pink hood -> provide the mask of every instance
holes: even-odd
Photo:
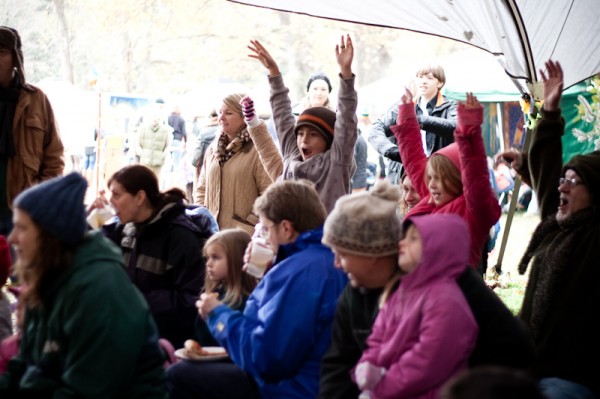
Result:
[[[413,272],[403,277],[401,285],[406,290],[414,289],[435,280],[455,280],[465,269],[468,263],[470,244],[471,243],[469,230],[466,223],[462,217],[454,214],[429,214],[431,215],[415,216],[405,219],[403,226],[404,232],[411,223],[416,227],[421,237],[423,253],[421,260]]]

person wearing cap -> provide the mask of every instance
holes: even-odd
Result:
[[[248,48],[253,52],[248,56],[259,60],[268,71],[271,90],[271,106],[283,157],[283,172],[282,179],[306,179],[313,182],[329,213],[332,209],[337,199],[351,190],[350,182],[356,168],[354,162],[354,149],[358,133],[356,114],[357,104],[357,94],[354,88],[355,77],[351,68],[354,51],[350,36],[346,35],[335,48],[336,56],[340,69],[340,86],[337,114],[326,107],[311,107],[304,110],[296,120],[292,112],[289,90],[285,85],[277,63],[261,43],[252,39]]]
[[[339,399],[357,397],[360,392],[355,382],[351,379],[350,371],[357,363],[362,353],[367,347],[366,341],[382,303],[398,286],[399,271],[397,267],[398,242],[401,235],[400,220],[397,216],[398,187],[382,180],[376,184],[371,191],[342,196],[324,224],[323,243],[331,247],[335,255],[335,265],[348,273],[350,281],[338,301],[330,345],[322,360],[319,399]],[[474,268],[466,267],[456,280],[474,316],[479,328],[479,336],[474,350],[469,359],[469,366],[494,365],[522,369],[528,366],[533,355],[533,345],[524,323],[517,319],[495,293],[488,288]]]
[[[446,98],[441,92],[446,80],[445,71],[441,65],[429,64],[420,68],[416,74],[416,87],[411,89],[414,94],[414,106],[421,132],[422,144],[428,157],[435,152],[453,142],[453,133],[456,127],[457,109],[457,103]],[[399,184],[403,169],[403,163],[397,142],[391,127],[396,124],[398,113],[398,108],[401,102],[396,102],[387,112],[384,117],[374,122],[368,134],[368,141],[379,154],[388,160],[387,180],[394,184]]]
[[[166,398],[163,364],[164,360],[158,345],[158,334],[147,304],[128,279],[120,250],[99,232],[87,232],[86,215],[83,202],[87,184],[80,174],[72,173],[39,184],[18,195],[14,202],[14,228],[9,237],[9,242],[15,246],[19,258],[16,269],[21,283],[27,285],[27,290],[19,296],[25,307],[25,318],[19,355],[9,362],[7,371],[0,379],[0,398],[38,397],[135,398]]]
[[[42,181],[62,175],[64,167],[63,153],[64,149],[58,133],[56,121],[49,100],[40,89],[26,82],[21,39],[17,31],[11,27],[0,26],[0,234],[8,235],[12,228],[12,202],[20,192]]]
[[[562,166],[562,137],[565,133],[565,121],[561,116],[560,101],[563,88],[563,72],[559,63],[549,60],[541,74],[544,85],[544,98],[541,118],[535,127],[527,162],[521,164],[520,175],[530,175],[539,203],[541,221],[535,230],[519,266],[519,272],[523,274],[529,269],[529,278],[520,312],[520,316],[530,328],[535,345],[535,357],[531,367],[532,374],[539,379],[543,394],[550,399],[570,397],[585,398],[600,398],[600,381],[598,377],[598,360],[600,356],[600,324],[597,319],[600,312],[600,293],[598,289],[600,249],[600,151],[575,156]]]
[[[453,214],[438,214],[410,217],[403,221],[403,236],[399,243],[398,267],[401,271],[400,285],[383,305],[373,325],[371,334],[367,339],[367,347],[351,373],[361,392],[360,398],[405,398],[424,399],[437,398],[437,392],[444,383],[459,372],[467,368],[469,356],[475,347],[479,329],[473,314],[456,280],[466,270],[469,251],[468,228],[463,218]]]
[[[358,397],[360,392],[350,377],[350,372],[366,348],[366,340],[379,310],[379,304],[384,288],[388,283],[393,286],[398,280],[393,278],[397,273],[398,242],[401,236],[401,223],[395,212],[400,195],[397,187],[380,181],[371,191],[352,194],[341,197],[325,222],[322,242],[331,248],[335,256],[334,264],[348,275],[349,282],[338,300],[332,335],[332,341],[321,362],[319,398],[325,399]]]
[[[306,94],[300,104],[302,105],[302,110],[313,107],[325,107],[332,111],[335,111],[328,96],[332,90],[332,86],[328,76],[323,72],[316,72],[309,77],[306,87]]]

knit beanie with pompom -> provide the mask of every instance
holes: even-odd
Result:
[[[338,199],[332,212],[326,219],[322,241],[325,245],[352,255],[379,257],[394,255],[398,254],[398,243],[401,237],[401,222],[396,212],[400,195],[399,188],[384,181],[376,183],[373,190],[346,195]]]

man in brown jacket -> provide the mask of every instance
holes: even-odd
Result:
[[[51,106],[47,97],[40,89],[26,83],[23,68],[23,56],[20,37],[16,29],[0,26],[0,234],[8,235],[12,228],[12,202],[20,192],[40,182],[62,174],[64,168],[63,147]]]

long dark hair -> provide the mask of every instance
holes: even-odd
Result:
[[[108,181],[108,186],[115,182],[121,185],[125,191],[132,195],[136,195],[140,190],[144,191],[153,209],[157,211],[161,209],[167,204],[184,200],[186,199],[186,194],[181,190],[177,188],[172,188],[164,192],[160,192],[158,179],[154,172],[148,167],[141,165],[129,165],[114,173]]]
[[[21,283],[24,283],[27,287],[20,298],[28,307],[35,307],[42,304],[47,298],[44,297],[46,293],[47,285],[51,282],[52,278],[71,265],[75,248],[62,242],[54,235],[46,231],[32,219],[33,222],[39,231],[38,240],[38,249],[36,254],[28,265],[25,265],[19,261],[16,262],[16,269],[17,275]]]

